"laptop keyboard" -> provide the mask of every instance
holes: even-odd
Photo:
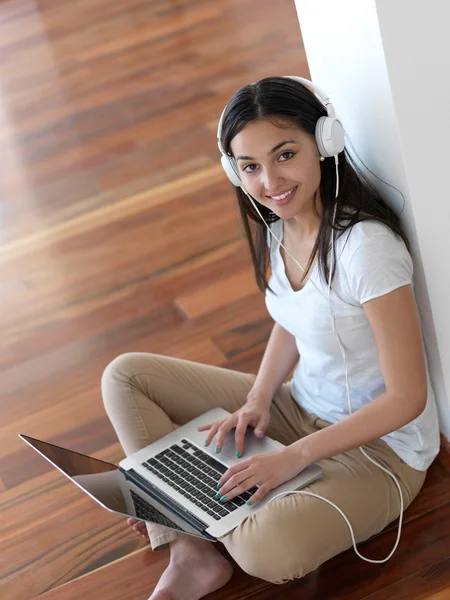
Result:
[[[137,518],[147,520],[178,530],[183,531],[181,527],[180,527],[169,518],[143,499],[132,490],[130,490],[134,505]]]
[[[259,489],[254,487],[229,501],[224,503],[216,499],[218,481],[228,468],[192,443],[184,439],[142,463],[143,466],[216,520],[219,520],[246,503],[249,498]]]

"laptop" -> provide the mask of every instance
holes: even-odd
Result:
[[[239,462],[235,453],[235,430],[229,431],[220,454],[214,454],[214,444],[204,447],[205,432],[196,431],[198,426],[231,416],[229,412],[221,408],[214,408],[130,456],[120,461],[119,466],[22,434],[18,436],[45,458],[102,507],[112,512],[163,526],[183,533],[215,542],[236,528],[242,520],[263,506],[278,493],[292,491],[306,486],[321,476],[322,472],[319,466],[313,464],[292,479],[272,490],[253,507],[245,503],[256,492],[258,485],[225,503],[216,500],[218,481],[228,468]],[[244,458],[284,448],[283,444],[266,436],[257,439],[250,426],[245,433]]]

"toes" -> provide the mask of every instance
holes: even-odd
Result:
[[[130,518],[127,520],[127,524],[131,527],[138,533],[144,537],[149,539],[148,532],[146,527],[146,523],[138,519],[134,518]]]

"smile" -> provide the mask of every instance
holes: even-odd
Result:
[[[268,196],[277,204],[286,204],[291,198],[295,192],[298,186],[295,186],[295,187],[288,191],[280,195],[276,196]]]

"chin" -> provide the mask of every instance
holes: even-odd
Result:
[[[295,216],[301,213],[301,209],[294,203],[289,203],[283,206],[275,206],[271,209],[275,214],[279,214],[283,218],[290,218]]]

